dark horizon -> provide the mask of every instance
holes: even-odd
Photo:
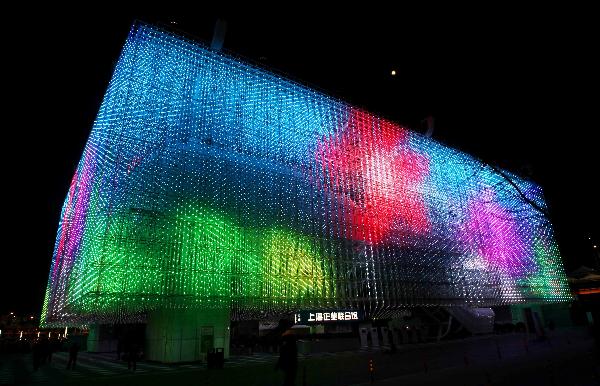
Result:
[[[12,191],[8,217],[15,220],[6,239],[12,244],[3,266],[1,312],[40,313],[62,204],[130,26],[135,19],[168,24],[209,43],[218,16],[228,21],[224,47],[353,104],[420,132],[426,131],[421,121],[430,114],[436,119],[433,138],[447,145],[536,181],[544,189],[559,247],[567,272],[583,265],[598,268],[591,242],[600,243],[597,221],[600,215],[594,183],[599,175],[595,137],[591,129],[594,98],[588,92],[597,89],[597,59],[592,59],[592,24],[574,19],[585,14],[558,13],[544,17],[536,10],[505,14],[482,13],[479,17],[452,18],[443,14],[417,13],[382,17],[312,18],[299,14],[291,18],[250,18],[208,12],[202,16],[166,17],[140,14],[72,19],[67,16],[29,18],[26,31],[18,30],[10,43],[13,54],[8,77],[10,101],[8,109],[16,119],[8,126],[9,142],[22,150],[5,159]]]

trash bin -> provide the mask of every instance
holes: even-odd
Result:
[[[311,352],[311,342],[308,340],[299,340],[297,341],[298,353],[303,354],[310,354]]]
[[[207,368],[212,369],[218,369],[223,368],[224,362],[224,349],[222,348],[218,348],[214,349],[211,349],[207,354]]]

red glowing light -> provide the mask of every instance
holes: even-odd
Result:
[[[377,119],[364,112],[354,110],[347,124],[339,134],[324,141],[318,148],[317,159],[321,165],[326,178],[325,189],[334,195],[346,209],[343,213],[346,225],[344,237],[376,244],[387,238],[392,228],[419,233],[427,231],[429,224],[424,203],[417,187],[428,172],[428,161],[426,157],[408,148],[408,131],[388,122]]]

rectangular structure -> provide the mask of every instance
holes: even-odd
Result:
[[[134,25],[118,62],[63,206],[43,311],[44,324],[59,324],[145,320],[147,313],[168,309],[228,309],[236,319],[308,309],[353,309],[372,316],[408,306],[451,305],[481,306],[566,300],[571,298],[550,222],[536,207],[546,208],[540,187],[418,134],[297,83],[153,26],[140,23]]]

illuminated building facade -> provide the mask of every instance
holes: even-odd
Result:
[[[62,211],[42,316],[47,325],[143,321],[153,317],[163,320],[170,315],[222,311],[223,320],[249,318],[261,314],[281,314],[304,309],[352,308],[376,317],[403,307],[437,305],[467,305],[480,306],[568,300],[570,295],[550,223],[523,196],[545,208],[540,186],[506,172],[501,173],[472,157],[302,85],[153,26],[137,22],[128,37],[71,184]]]

